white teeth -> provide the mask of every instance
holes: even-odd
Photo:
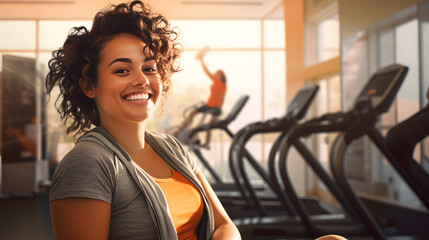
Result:
[[[149,94],[147,93],[142,93],[138,94],[126,96],[126,100],[130,101],[137,100],[145,100],[149,99]]]

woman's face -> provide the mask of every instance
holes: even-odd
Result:
[[[99,112],[102,126],[106,124],[123,124],[129,122],[141,122],[145,120],[160,102],[162,93],[162,84],[155,61],[151,59],[149,54],[145,55],[143,51],[145,44],[138,38],[129,34],[121,34],[106,43],[100,54],[100,60],[98,68],[98,75],[97,86],[83,92],[89,97],[94,98]]]

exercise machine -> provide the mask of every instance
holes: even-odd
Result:
[[[317,118],[311,119],[294,127],[283,138],[280,143],[278,163],[277,164],[274,157],[269,159],[270,170],[270,175],[273,180],[281,179],[285,190],[296,210],[309,236],[318,236],[333,232],[341,235],[352,236],[374,236],[373,227],[375,223],[368,222],[363,212],[352,203],[338,182],[338,177],[334,175],[334,179],[330,176],[317,160],[300,140],[301,137],[309,136],[310,134],[332,132],[345,132],[364,127],[355,125],[356,122],[364,123],[367,127],[376,124],[368,119],[376,118],[385,111],[369,111],[364,107],[371,96],[370,94],[380,94],[380,90],[384,93],[382,102],[383,106],[390,106],[407,72],[407,67],[399,65],[394,65],[378,70],[369,80],[358,97],[352,109],[346,112],[330,113]],[[295,191],[288,172],[287,157],[289,151],[292,146],[302,155],[304,159],[341,205],[345,211],[343,215],[325,215],[329,217],[327,219],[324,215],[316,216],[310,215]],[[331,151],[335,152],[334,146]]]
[[[423,205],[429,210],[429,174],[423,169],[421,164],[416,161],[413,157],[413,153],[416,145],[429,135],[429,103],[425,107],[407,119],[398,124],[389,130],[386,136],[386,141],[387,147],[392,155],[389,160],[396,170],[410,186],[419,198]],[[429,88],[426,95],[429,100]]]
[[[304,117],[315,97],[319,88],[317,85],[309,85],[300,89],[291,102],[288,107],[286,113],[283,117],[270,119],[266,121],[257,122],[247,125],[239,131],[233,139],[230,149],[229,156],[230,169],[238,188],[244,198],[251,200],[251,204],[256,208],[260,216],[265,216],[269,215],[264,205],[261,200],[276,201],[280,201],[288,215],[295,217],[296,213],[291,204],[289,199],[276,181],[272,182],[267,173],[260,173],[261,180],[270,188],[271,192],[263,191],[265,192],[258,191],[251,182],[244,166],[245,154],[245,146],[252,137],[258,134],[275,133],[285,134]]]

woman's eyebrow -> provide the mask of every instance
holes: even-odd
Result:
[[[155,60],[155,58],[153,57],[146,57],[144,60],[144,62]]]
[[[132,62],[131,59],[127,58],[118,58],[114,60],[109,64],[109,66],[116,62],[121,62],[130,63]]]

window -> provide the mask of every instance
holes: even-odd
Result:
[[[283,20],[278,20],[272,19],[270,20],[265,20],[263,21],[264,35],[264,47],[267,48],[284,48],[285,46],[285,35],[284,33],[285,25]]]
[[[422,108],[422,88],[424,80],[420,77],[422,73],[421,54],[425,52],[422,48],[421,35],[422,28],[415,12],[412,8],[399,13],[391,18],[384,20],[367,29],[357,33],[353,36],[343,40],[343,69],[344,97],[346,106],[350,106],[357,93],[355,89],[361,89],[372,73],[383,67],[396,63],[405,65],[409,67],[408,73],[397,95],[396,99],[388,112],[382,115],[377,127],[384,135],[392,127],[413,114]],[[384,156],[369,139],[365,138],[353,143],[348,150],[348,163],[347,175],[354,180],[350,182],[361,193],[371,194],[376,197],[385,198],[409,207],[418,208],[422,206],[418,199],[405,182],[398,174]],[[419,143],[414,150],[414,158],[423,165],[425,146]]]
[[[230,126],[233,132],[237,131],[250,122],[260,121],[263,117],[279,117],[285,113],[285,80],[284,21],[275,19],[264,20],[180,20],[172,21],[172,26],[178,26],[180,41],[184,46],[184,50],[181,61],[181,71],[173,76],[173,85],[162,115],[159,114],[149,121],[147,126],[152,130],[159,131],[167,131],[169,127],[179,124],[183,118],[183,112],[194,104],[206,101],[211,83],[203,71],[199,62],[194,59],[197,51],[208,45],[211,49],[205,60],[211,71],[221,69],[226,72],[228,89],[224,105],[224,115],[228,112],[240,95],[247,94],[250,98],[245,107],[237,118]],[[35,20],[17,21],[1,20],[0,25],[0,31],[10,33],[10,37],[0,39],[0,53],[31,57],[36,58],[37,65],[44,77],[48,70],[48,62],[51,57],[51,52],[62,46],[71,28],[79,26],[91,27],[91,20]],[[48,153],[53,152],[60,160],[73,145],[73,139],[66,135],[54,105],[58,91],[54,88],[46,110],[48,131],[47,148],[52,147],[52,141],[59,141],[57,152],[47,149]],[[229,174],[227,160],[230,140],[224,133],[213,133],[212,137],[213,147],[205,154],[221,172],[225,173],[224,178],[229,178]],[[250,142],[252,154],[259,160],[263,161],[263,140],[259,138]],[[55,135],[58,131],[62,131],[59,139],[55,140]]]
[[[283,116],[285,112],[285,77],[284,20],[248,20],[244,21],[230,20],[212,20],[196,21],[182,20],[173,22],[180,30],[181,41],[184,45],[184,51],[181,61],[181,71],[173,76],[173,86],[169,95],[162,115],[151,120],[148,126],[155,129],[164,130],[177,125],[182,121],[185,113],[192,105],[205,102],[208,96],[211,83],[203,71],[199,62],[195,60],[196,52],[207,45],[211,48],[206,56],[205,60],[209,69],[213,71],[220,69],[224,70],[227,76],[227,93],[223,107],[223,114],[226,115],[241,95],[248,94],[250,98],[236,120],[231,124],[230,129],[234,133],[249,123],[273,117]],[[212,136],[212,145],[209,151],[203,150],[204,155],[216,169],[220,169],[223,178],[229,179],[228,161],[229,147],[231,143],[229,136],[219,131],[213,131]],[[263,163],[268,153],[264,151],[264,140],[260,137],[255,137],[249,141],[248,148],[252,155]],[[199,123],[200,119],[196,118],[193,123]]]
[[[260,37],[261,33],[260,21],[256,20],[181,20],[171,22],[173,26],[177,26],[180,30],[180,42],[184,45],[185,50],[190,48],[197,49],[207,46],[214,48],[225,48],[229,49],[238,48],[242,49],[245,48],[259,48],[261,44]]]
[[[306,34],[305,39],[306,43],[305,47],[306,55],[306,65],[309,66],[326,61],[339,56],[340,52],[339,19],[338,14],[338,10],[337,1],[324,9],[318,11],[306,21]]]
[[[4,34],[0,39],[0,50],[34,50],[36,45],[36,21],[26,20],[2,20],[0,23],[0,33],[7,33],[7,38]]]
[[[90,29],[93,21],[63,21],[45,20],[39,22],[39,44],[38,48],[43,50],[47,50],[56,49],[62,46],[70,30],[74,27],[84,26],[88,29]]]
[[[338,14],[336,14],[320,22],[316,26],[316,62],[319,63],[330,59],[339,56],[339,25]]]

